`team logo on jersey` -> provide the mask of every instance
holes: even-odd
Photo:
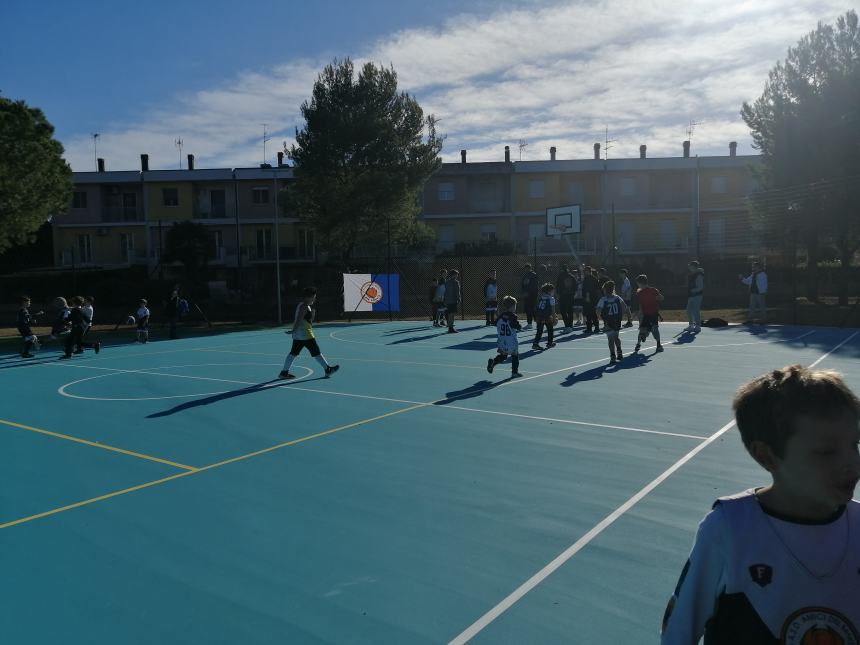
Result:
[[[773,571],[771,566],[764,564],[754,564],[749,567],[749,571],[752,579],[755,583],[762,587],[766,586],[772,582]]]
[[[383,297],[383,288],[376,282],[367,282],[361,286],[361,291],[364,301],[371,304],[375,304],[381,301]]]
[[[858,645],[860,638],[856,629],[846,617],[832,609],[812,607],[802,609],[795,612],[786,620],[782,630],[781,642],[787,645]]]

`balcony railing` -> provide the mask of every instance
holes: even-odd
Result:
[[[106,206],[102,208],[101,217],[102,221],[107,223],[144,221],[143,209],[135,206]]]

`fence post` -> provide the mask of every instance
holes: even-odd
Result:
[[[461,300],[460,304],[461,316],[461,321],[465,321],[465,298],[462,296],[465,292],[464,286],[465,280],[463,257],[461,252],[460,259],[460,274],[461,282],[460,286],[461,290]]]

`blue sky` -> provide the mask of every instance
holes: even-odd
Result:
[[[503,146],[527,140],[522,159],[547,158],[550,144],[559,148],[559,158],[589,158],[593,141],[603,141],[605,126],[614,142],[610,157],[638,156],[639,143],[648,144],[649,155],[678,156],[689,120],[700,121],[693,138],[693,154],[725,154],[730,140],[739,141],[739,154],[752,153],[748,133],[738,114],[742,102],[760,95],[768,71],[819,19],[829,23],[850,7],[831,0],[773,0],[739,1],[601,0],[593,2],[451,0],[338,2],[114,1],[79,2],[3,0],[4,39],[0,43],[0,92],[8,98],[23,99],[46,112],[74,170],[93,169],[91,132],[99,132],[99,156],[106,157],[109,169],[135,169],[141,152],[150,153],[152,167],[174,168],[179,158],[173,141],[180,136],[202,166],[242,166],[262,162],[261,123],[267,122],[273,139],[267,146],[269,161],[301,122],[299,109],[321,67],[337,56],[395,65],[401,86],[441,120],[440,130],[447,135],[444,157],[452,161],[466,147],[472,161],[501,159]]]

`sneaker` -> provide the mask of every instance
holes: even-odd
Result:
[[[617,355],[617,359],[620,363],[621,362],[623,358],[623,354],[620,352],[619,351]]]
[[[523,328],[525,330],[529,330],[533,329],[533,325],[530,323]]]
[[[532,347],[533,350],[542,350],[543,348],[538,344],[533,344]]]
[[[556,346],[556,343],[554,342],[548,342],[546,346],[547,348],[551,348]]]
[[[26,353],[22,353],[21,356],[23,358],[31,358],[35,357],[35,355],[28,352]]]
[[[572,327],[565,327],[562,329],[562,333],[567,333],[572,332]]]
[[[684,332],[692,332],[694,328],[694,326],[693,325],[689,325],[682,330]]]
[[[295,378],[295,376],[285,370],[284,370],[279,373],[278,379],[291,379]]]
[[[692,331],[694,332],[692,333],[700,333],[701,329],[701,327],[699,326],[695,326]]]
[[[339,370],[339,365],[330,365],[325,368],[325,375],[328,376]]]
[[[663,346],[660,344],[658,344],[656,348],[656,352],[663,352],[664,350]]]
[[[641,346],[640,343],[635,344],[634,353],[637,353],[640,349]]]
[[[523,376],[521,373],[517,372],[512,372],[511,377],[513,378],[517,377],[521,377]]]
[[[494,359],[488,359],[487,368],[488,373],[492,374],[493,373],[494,365],[495,367]]]
[[[94,346],[94,351],[97,355],[100,351],[101,347],[101,342],[99,341],[97,341]]]
[[[61,360],[67,360],[72,358],[72,355],[70,354],[64,354],[58,359]]]
[[[615,364],[617,361],[616,357],[613,355],[611,355],[609,363],[611,364]]]
[[[458,333],[458,331],[457,330],[453,328],[449,328],[447,332],[447,333],[451,334]]]
[[[633,325],[632,321],[628,320],[624,325],[625,328],[631,328]]]

